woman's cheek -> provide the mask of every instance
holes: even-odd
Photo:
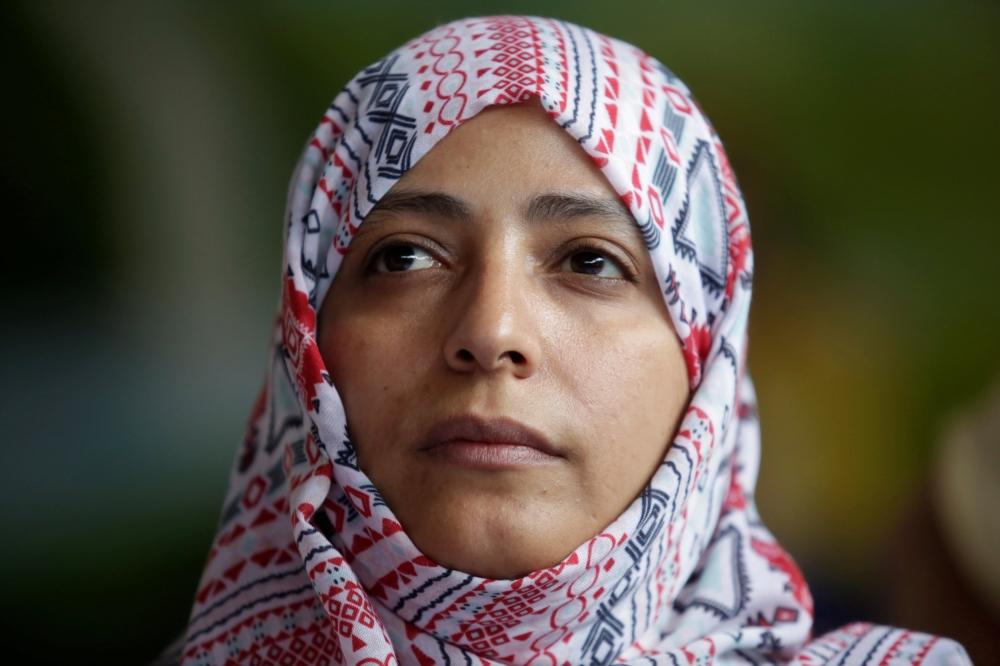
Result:
[[[645,485],[663,458],[687,393],[686,374],[679,378],[675,356],[681,356],[672,331],[654,322],[636,322],[634,327],[617,331],[600,349],[590,349],[591,357],[604,360],[588,363],[580,382],[588,387],[585,396],[586,409],[581,410],[588,422],[585,433],[603,433],[587,442],[588,476],[598,495],[605,497],[611,511],[623,509]]]

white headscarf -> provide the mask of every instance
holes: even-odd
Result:
[[[441,26],[405,45],[357,75],[333,101],[305,150],[292,181],[287,210],[283,300],[275,331],[267,380],[250,420],[246,440],[233,470],[222,519],[192,614],[182,661],[189,664],[411,664],[423,666],[479,664],[584,665],[617,663],[665,665],[786,662],[809,664],[968,664],[961,647],[946,639],[865,624],[852,625],[808,645],[813,609],[809,591],[798,568],[761,523],[753,501],[760,451],[754,392],[744,369],[753,262],[746,208],[722,145],[686,87],[663,65],[633,46],[558,20],[506,16],[462,20]],[[693,395],[675,440],[648,487],[620,517],[557,566],[516,580],[487,580],[439,566],[418,551],[357,463],[340,397],[325,371],[316,343],[316,314],[348,244],[369,211],[405,172],[456,126],[490,105],[523,101],[533,97],[581,144],[626,203],[646,240],[674,327],[683,343]]]

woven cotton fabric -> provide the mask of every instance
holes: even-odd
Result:
[[[435,28],[359,73],[333,101],[306,148],[291,182],[285,225],[282,304],[274,329],[267,377],[232,472],[220,525],[196,597],[181,657],[185,664],[485,665],[710,664],[966,664],[962,648],[947,639],[859,623],[809,643],[813,600],[798,568],[760,521],[753,501],[761,446],[752,385],[744,370],[754,260],[745,204],[721,142],[684,84],[660,63],[633,46],[558,20],[505,16],[462,20]],[[450,131],[488,106],[525,101],[537,96],[553,121],[578,140],[628,206],[646,241],[674,327],[683,343],[693,395],[676,437],[649,486],[620,517],[555,567],[515,580],[487,580],[439,566],[418,551],[357,462],[340,397],[326,373],[316,342],[316,314],[353,235],[372,208],[402,175]]]

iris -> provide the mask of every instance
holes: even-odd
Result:
[[[567,258],[565,268],[573,272],[598,277],[619,278],[623,276],[621,270],[614,261],[598,253],[590,251],[580,251]]]
[[[411,270],[418,270],[431,267],[436,263],[432,256],[426,251],[416,246],[407,244],[397,244],[384,249],[376,259],[376,270],[380,272],[403,272]]]

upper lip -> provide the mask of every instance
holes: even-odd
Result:
[[[437,446],[453,442],[470,442],[486,444],[513,444],[532,448],[553,456],[560,456],[558,450],[539,432],[513,419],[503,417],[495,418],[485,418],[477,416],[462,416],[448,419],[437,424],[430,432],[420,450],[430,450]]]

